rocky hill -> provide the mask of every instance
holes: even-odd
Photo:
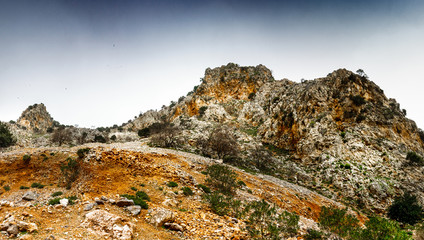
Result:
[[[41,133],[46,133],[48,128],[52,128],[54,124],[54,120],[53,119],[48,112],[44,104],[40,103],[41,104],[35,104],[28,107],[21,115],[17,121],[17,124],[22,127],[24,127],[29,130]]]
[[[186,96],[159,111],[151,111],[125,126],[136,131],[151,124],[154,120],[158,122],[167,121],[182,129],[183,143],[178,147],[191,151],[198,151],[200,147],[196,140],[209,136],[218,125],[229,126],[239,145],[239,150],[242,154],[241,159],[234,164],[258,170],[252,161],[250,152],[258,146],[265,146],[274,151],[274,157],[278,160],[277,169],[272,170],[275,175],[315,190],[331,198],[341,200],[376,213],[383,213],[396,196],[405,191],[417,193],[424,204],[424,186],[421,179],[423,168],[413,164],[406,159],[408,152],[414,152],[422,156],[424,152],[424,133],[416,126],[415,122],[406,117],[406,113],[394,99],[387,98],[382,90],[362,72],[354,73],[345,69],[336,70],[325,77],[298,83],[286,79],[274,80],[270,70],[261,65],[254,67],[243,67],[230,63],[228,65],[206,70],[202,83]]]
[[[286,79],[276,80],[265,66],[243,67],[230,63],[224,66],[206,70],[200,85],[176,101],[158,111],[151,110],[121,126],[93,129],[86,129],[55,124],[43,104],[36,104],[26,109],[16,124],[8,123],[18,141],[17,145],[0,151],[0,238],[43,239],[248,239],[255,238],[272,239],[272,229],[279,232],[278,239],[374,239],[363,230],[353,237],[324,225],[322,217],[325,208],[349,208],[348,213],[358,220],[357,230],[364,226],[373,231],[384,225],[381,235],[399,227],[393,223],[369,226],[367,221],[377,216],[387,216],[387,210],[397,196],[411,192],[424,206],[424,185],[422,178],[424,171],[424,134],[394,99],[387,98],[383,91],[361,71],[353,72],[341,68],[323,77],[298,83]],[[227,181],[220,190],[213,182],[222,176]],[[395,239],[412,239],[406,232],[397,232]],[[211,170],[215,166],[220,166],[223,172],[213,175]],[[413,238],[420,239],[424,234],[417,229]],[[224,186],[232,186],[237,189],[225,193]],[[254,219],[267,210],[266,219]],[[413,229],[408,224],[403,229]]]

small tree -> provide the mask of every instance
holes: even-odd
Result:
[[[78,178],[80,171],[80,162],[69,157],[69,158],[66,159],[66,164],[63,164],[63,162],[60,166],[60,169],[65,179],[66,187],[68,189],[70,189],[73,182]]]
[[[163,128],[156,133],[151,136],[151,143],[156,146],[163,147],[167,148],[176,147],[179,145],[179,139],[178,137],[180,133],[180,129],[179,128],[168,123],[163,126]]]
[[[236,180],[237,176],[237,174],[232,170],[228,166],[219,164],[213,164],[207,168],[206,173],[208,176],[207,180],[206,178],[206,183],[220,192],[226,195],[233,195],[238,187],[239,187]]]
[[[249,204],[246,208],[246,210],[251,212],[248,220],[247,227],[249,234],[256,239],[282,239],[282,237],[292,237],[296,235],[299,228],[298,226],[299,216],[285,211],[280,213],[275,205],[271,205],[262,199],[261,201],[255,201]]]
[[[237,157],[238,153],[238,144],[234,136],[228,127],[220,126],[219,126],[213,130],[210,135],[208,140],[211,150],[215,152],[219,159],[224,159],[222,160],[227,161]]]
[[[70,142],[72,139],[72,134],[70,130],[70,129],[63,127],[59,127],[58,129],[54,130],[53,135],[52,133],[51,141],[55,143],[58,143],[60,147],[63,143]]]
[[[274,162],[275,162],[271,154],[268,150],[261,146],[256,146],[252,151],[251,149],[250,155],[254,164],[255,164],[256,168],[262,171],[270,171],[274,166]]]
[[[15,144],[16,140],[14,139],[13,135],[10,131],[8,127],[5,123],[0,122],[0,148],[3,147],[8,147]]]
[[[424,216],[423,213],[423,209],[418,203],[416,196],[412,195],[408,193],[404,193],[404,195],[400,197],[395,198],[393,203],[388,209],[388,217],[399,222],[405,223],[413,225],[422,220]]]

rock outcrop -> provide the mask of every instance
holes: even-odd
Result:
[[[53,127],[54,123],[53,119],[48,112],[44,104],[40,103],[41,104],[35,104],[30,106],[22,113],[20,117],[17,121],[17,124],[29,130],[36,132],[44,133],[48,130],[46,129]]]
[[[354,73],[345,69],[339,69],[322,78],[311,80],[302,80],[301,84],[287,79],[274,80],[270,70],[261,65],[254,67],[241,67],[232,63],[228,65],[206,70],[202,82],[193,92],[155,113],[157,121],[169,121],[181,129],[189,149],[195,152],[197,140],[207,137],[218,124],[230,125],[234,135],[240,143],[240,152],[247,152],[259,145],[266,145],[279,150],[280,167],[288,179],[302,185],[315,189],[334,199],[340,196],[363,207],[382,213],[395,197],[405,191],[416,192],[424,204],[424,184],[419,180],[422,166],[412,167],[406,157],[408,152],[413,151],[422,156],[424,152],[424,134],[413,121],[406,117],[406,110],[401,109],[398,102],[385,96],[384,92],[362,72]],[[150,126],[152,112],[135,120],[144,123],[143,127]],[[246,154],[240,157],[247,161],[251,157]]]

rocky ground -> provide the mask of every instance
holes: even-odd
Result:
[[[239,219],[214,214],[202,198],[203,191],[197,187],[197,183],[204,183],[206,177],[201,173],[207,165],[217,161],[189,153],[172,150],[148,147],[143,141],[111,144],[92,144],[71,148],[30,148],[0,153],[0,180],[2,192],[0,196],[0,223],[1,233],[0,238],[5,239],[16,235],[19,239],[240,239],[248,239],[244,222]],[[342,205],[307,189],[272,177],[258,174],[254,175],[235,169],[239,180],[246,182],[246,187],[238,191],[237,198],[247,201],[262,199],[275,203],[283,209],[300,215],[300,235],[310,228],[317,228],[316,222],[321,206],[340,206]],[[68,157],[77,158],[76,151],[84,146],[92,149],[84,159],[80,175],[69,190],[64,187],[60,166]],[[135,194],[134,189],[145,191],[150,198],[147,210],[127,203],[119,195],[124,194]],[[60,204],[49,205],[53,193],[62,191]],[[185,197],[180,188],[184,186],[188,186],[194,191],[194,195]],[[24,165],[22,158],[25,153],[32,156],[29,165]],[[169,181],[177,182],[179,187],[173,188],[166,186]],[[46,186],[42,188],[31,188],[32,183],[39,183]],[[72,206],[65,197],[76,196]],[[26,187],[30,189],[20,189]]]

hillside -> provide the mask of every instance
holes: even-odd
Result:
[[[341,68],[324,77],[297,83],[286,79],[276,80],[265,66],[243,67],[230,63],[224,66],[206,70],[200,85],[176,101],[158,111],[151,110],[120,126],[92,129],[64,126],[54,121],[42,103],[30,106],[17,121],[6,124],[17,139],[17,145],[0,150],[0,226],[3,236],[12,237],[18,233],[28,239],[103,239],[107,237],[114,239],[229,239],[273,238],[271,230],[251,231],[264,224],[279,223],[273,227],[280,230],[279,239],[302,239],[318,230],[326,236],[320,239],[336,239],[336,234],[346,239],[373,239],[366,232],[358,233],[336,232],[323,224],[320,217],[327,208],[344,209],[360,222],[355,227],[366,225],[376,216],[385,217],[394,200],[406,193],[412,193],[422,206],[424,202],[424,184],[422,180],[424,169],[424,134],[394,99],[387,98],[383,91],[361,71],[355,73]],[[237,176],[233,183],[225,183],[236,188],[226,193],[211,181],[213,166],[228,167]],[[255,207],[271,203],[268,215],[280,220],[253,220]],[[135,199],[136,205],[123,207],[138,193],[142,196],[149,195],[147,205]],[[64,192],[56,201],[62,200],[61,204],[48,204],[56,197],[50,196],[57,191]],[[298,229],[290,228],[288,224],[299,215]],[[67,205],[63,197],[74,196],[75,205]],[[396,239],[411,239],[402,230]],[[69,180],[75,165],[79,168],[73,180]],[[42,188],[28,188],[34,183],[46,185]],[[232,178],[220,172],[215,178],[227,177],[225,181]],[[405,230],[414,229],[408,225],[401,225]],[[213,191],[208,193],[204,186],[210,187]],[[414,239],[421,239],[417,232]]]

